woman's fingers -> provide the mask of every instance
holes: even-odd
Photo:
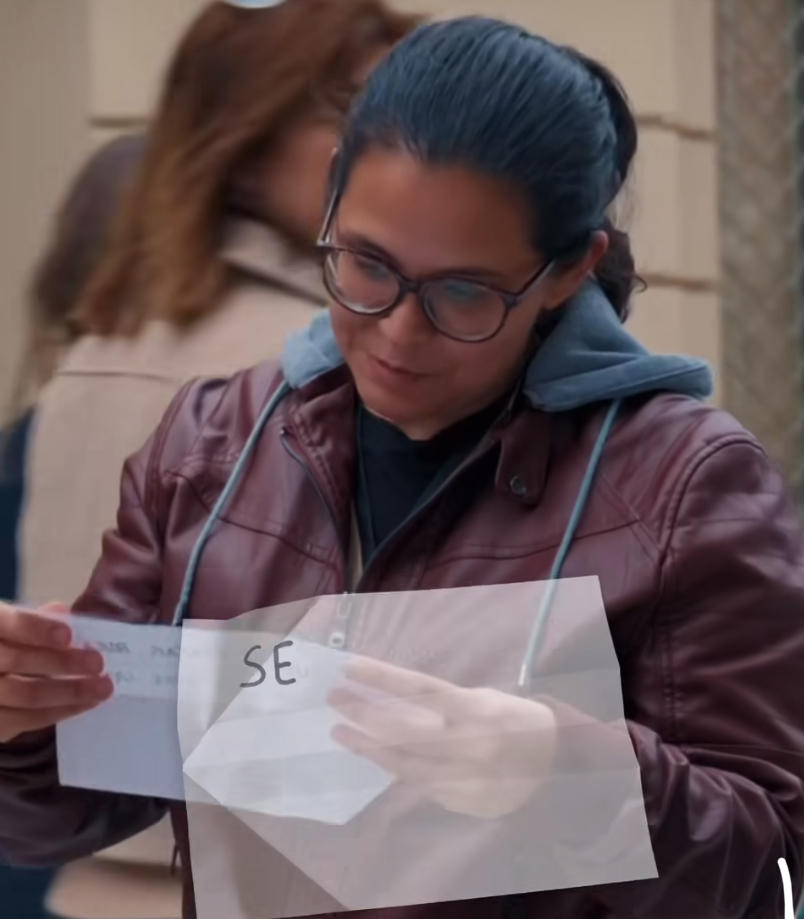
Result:
[[[428,708],[450,720],[460,721],[471,715],[469,706],[471,692],[441,679],[420,672],[399,667],[372,658],[357,658],[344,668],[344,676],[353,682],[419,706]]]
[[[59,601],[51,601],[39,607],[39,612],[44,613],[48,613],[60,615],[68,615],[70,611],[68,606]]]
[[[479,777],[477,766],[469,757],[444,758],[436,760],[426,756],[419,756],[417,747],[391,747],[377,742],[347,725],[337,725],[331,732],[334,740],[352,752],[372,761],[402,782],[417,786],[474,785],[483,782],[494,785],[495,779]]]
[[[94,649],[71,647],[72,636],[70,626],[60,619],[68,609],[62,604],[53,603],[42,607],[39,611],[30,612],[0,603],[0,674],[55,677],[62,676],[95,676],[102,672],[104,665],[102,655]]]
[[[399,696],[435,695],[455,690],[455,686],[450,683],[417,671],[399,667],[382,661],[365,657],[358,657],[344,667],[344,675],[351,680],[389,694]]]
[[[71,648],[59,650],[42,649],[30,646],[2,643],[0,647],[0,675],[17,675],[55,677],[64,676],[98,676],[104,671],[104,661],[102,655],[94,649]]]
[[[44,609],[42,613],[25,611],[0,603],[0,644],[9,644],[52,649],[68,648],[72,641],[72,632],[68,624],[59,620],[55,603]],[[52,612],[52,616],[46,614]]]
[[[391,746],[432,744],[445,739],[445,722],[441,716],[432,710],[397,699],[379,702],[365,698],[345,688],[337,688],[330,693],[327,700],[331,707],[378,743]]]
[[[334,740],[354,753],[376,764],[399,782],[412,787],[447,811],[484,819],[496,819],[511,814],[525,805],[535,793],[542,779],[539,771],[532,768],[520,770],[513,776],[490,773],[481,768],[468,756],[435,760],[418,756],[408,748],[399,748],[382,745],[347,725],[338,725],[331,731]]]
[[[403,782],[415,785],[426,785],[431,783],[440,770],[434,762],[414,756],[398,748],[380,744],[360,732],[347,725],[337,725],[332,731],[332,736],[335,741],[355,754],[370,760],[390,774]]]
[[[114,687],[112,680],[107,676],[54,679],[5,675],[0,677],[0,709],[21,710],[39,710],[92,707],[111,697]]]
[[[331,694],[329,704],[350,723],[336,727],[332,736],[338,743],[341,736],[347,738],[349,749],[378,761],[376,757],[398,756],[405,760],[421,762],[424,768],[443,766],[453,768],[456,764],[462,773],[476,769],[477,756],[484,751],[486,745],[478,742],[478,737],[467,737],[448,729],[440,717],[426,709],[417,709],[421,717],[396,717],[394,713],[395,705],[388,707],[359,701],[359,697],[353,696],[344,704],[340,704],[340,690]]]
[[[51,603],[34,612],[0,603],[0,743],[5,743],[20,735],[52,726],[68,718],[92,709],[112,696],[115,686],[109,676],[104,674],[104,661],[102,655],[94,649],[72,647],[72,631],[64,616],[69,612],[63,604]]]

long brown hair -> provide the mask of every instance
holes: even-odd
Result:
[[[12,407],[16,414],[47,380],[60,353],[81,334],[72,316],[90,279],[101,263],[125,194],[145,150],[145,141],[141,135],[124,135],[99,147],[81,169],[69,187],[56,215],[48,243],[35,268],[29,294],[26,342]]]
[[[145,161],[117,228],[112,247],[75,316],[82,329],[99,334],[133,334],[150,318],[163,318],[181,327],[215,310],[228,280],[228,270],[218,256],[222,221],[238,169],[269,147],[272,139],[292,117],[324,101],[338,109],[356,92],[355,74],[371,55],[403,38],[419,21],[418,17],[395,13],[381,0],[287,0],[272,8],[245,9],[226,2],[212,2],[195,20],[174,54],[151,129]]]

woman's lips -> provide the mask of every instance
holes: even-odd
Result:
[[[372,356],[371,361],[381,372],[395,376],[407,378],[412,380],[425,378],[430,375],[411,370],[403,366],[386,361]]]

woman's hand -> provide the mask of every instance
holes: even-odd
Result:
[[[414,786],[450,812],[494,819],[517,811],[530,801],[549,772],[556,743],[556,717],[544,704],[491,689],[463,689],[433,677],[373,660],[362,659],[344,669],[348,680],[385,695],[385,700],[370,700],[345,686],[332,691],[327,702],[351,724],[335,726],[332,736],[337,742],[358,755],[368,758],[404,783]]]
[[[59,616],[69,612],[62,604],[50,604],[35,612],[25,611],[0,603],[0,743],[8,742],[23,734],[46,728],[91,709],[110,697],[114,691],[111,679],[103,674],[104,664],[102,655],[98,651],[71,647],[72,635],[68,623],[59,621]]]

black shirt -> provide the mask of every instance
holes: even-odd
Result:
[[[426,441],[413,441],[393,425],[371,414],[361,402],[357,411],[358,478],[356,508],[364,561],[368,562],[378,546],[400,526],[413,512],[431,496],[477,445],[500,415],[510,399],[509,395],[481,411],[462,420]]]

